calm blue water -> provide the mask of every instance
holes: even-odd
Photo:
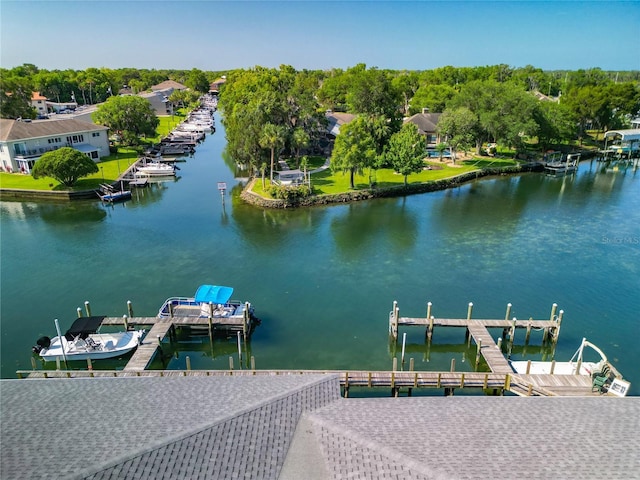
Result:
[[[388,312],[396,299],[404,316],[424,316],[427,302],[432,301],[435,317],[465,317],[468,302],[474,302],[474,317],[503,318],[507,302],[513,304],[512,315],[521,318],[548,318],[554,301],[566,312],[555,359],[568,361],[584,336],[601,347],[632,385],[632,394],[640,394],[640,171],[599,172],[599,163],[583,163],[576,177],[552,178],[537,174],[482,180],[448,191],[352,204],[286,211],[259,210],[234,199],[240,188],[231,167],[223,159],[224,133],[218,117],[217,130],[181,168],[178,179],[135,192],[133,201],[110,208],[93,201],[56,204],[28,202],[1,202],[1,376],[14,378],[16,369],[31,369],[31,347],[39,336],[54,334],[54,317],[66,328],[87,299],[94,314],[116,316],[126,314],[126,300],[132,300],[135,316],[154,316],[165,298],[178,295],[191,296],[202,282],[235,286],[234,298],[253,302],[261,321],[246,352],[256,357],[257,368],[389,369],[394,353],[388,343]],[[407,329],[408,354],[419,369],[447,369],[453,357],[459,370],[471,370],[463,330],[437,330],[430,351],[424,344],[424,331]],[[166,361],[170,368],[184,368],[187,354],[194,368],[228,368],[228,355],[237,355],[234,341],[216,340],[212,349],[207,337],[190,337]],[[524,358],[541,358],[540,333],[534,334]],[[223,204],[216,185],[223,180],[230,189]]]

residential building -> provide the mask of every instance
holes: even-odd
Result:
[[[219,94],[220,89],[226,82],[226,76],[222,76],[214,81],[210,84],[209,93],[215,94]]]
[[[74,119],[57,120],[25,121],[5,119],[0,119],[0,165],[2,171],[30,173],[35,162],[45,153],[66,146],[72,147],[82,152],[95,161],[109,154],[108,128],[106,127]]]
[[[436,145],[441,142],[440,136],[437,130],[437,126],[441,113],[431,113],[424,111],[422,113],[416,114],[404,120],[404,123],[410,122],[416,125],[418,128],[419,133],[425,137],[427,148],[435,148]]]
[[[38,92],[32,92],[31,104],[36,110],[38,117],[47,115],[48,111],[47,104],[47,98]]]

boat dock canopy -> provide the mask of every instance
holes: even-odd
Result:
[[[228,302],[234,292],[232,287],[209,285],[201,285],[197,290],[195,296],[195,301],[199,302],[219,304],[224,304]]]
[[[626,129],[624,130],[610,130],[605,133],[605,138],[620,137],[622,142],[635,141],[640,140],[640,129]]]
[[[96,333],[102,322],[105,316],[91,316],[89,317],[83,317],[77,318],[65,334],[65,336],[68,340],[72,340],[80,334],[83,339],[89,334]]]

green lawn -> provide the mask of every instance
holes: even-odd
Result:
[[[438,180],[485,168],[499,168],[517,165],[515,161],[510,159],[482,158],[476,158],[464,161],[455,166],[450,165],[436,161],[426,163],[432,169],[426,169],[419,173],[408,175],[407,184],[422,183]],[[333,173],[328,169],[321,172],[316,173],[311,176],[314,195],[331,194],[337,194],[351,191],[349,173]],[[404,176],[397,174],[392,169],[378,169],[380,170],[366,171],[361,175],[355,175],[354,180],[355,190],[369,189],[370,174],[371,181],[376,183],[377,188],[388,188],[404,185]],[[259,195],[270,198],[263,190],[261,178],[254,183],[253,192]],[[267,176],[265,183],[267,189],[270,183]]]
[[[110,183],[115,182],[120,175],[124,171],[137,160],[138,155],[136,151],[131,149],[120,148],[117,155],[111,155],[107,157],[103,157],[103,161],[97,163],[98,168],[98,172],[85,178],[80,179],[72,190],[77,191],[96,189],[102,183]],[[0,188],[15,189],[60,191],[68,189],[54,179],[46,177],[38,179],[34,179],[31,175],[26,175],[18,173],[9,174],[10,173],[0,173]]]
[[[138,156],[137,152],[131,148],[119,147],[118,154],[105,157],[97,164],[99,171],[95,174],[80,179],[72,190],[76,191],[97,189],[101,183],[111,183],[116,181],[120,174],[136,161]],[[11,174],[0,172],[0,188],[14,189],[64,191],[69,189],[51,178],[45,178],[35,179],[30,175],[15,173]],[[185,112],[180,111],[172,116],[160,116],[156,137],[148,137],[145,141],[150,145],[159,142],[161,138],[165,136],[178,124],[184,120]]]

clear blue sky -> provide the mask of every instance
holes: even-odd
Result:
[[[47,69],[83,69],[94,67],[222,70],[255,66],[276,67],[285,63],[297,69],[345,68],[360,63],[381,68],[422,70],[446,66],[472,66],[504,64],[514,67],[530,65],[547,70],[600,67],[604,70],[640,70],[640,1],[545,2],[541,1],[500,2],[470,1],[372,1],[167,1],[58,1],[0,0],[0,65],[6,69],[28,62]]]

